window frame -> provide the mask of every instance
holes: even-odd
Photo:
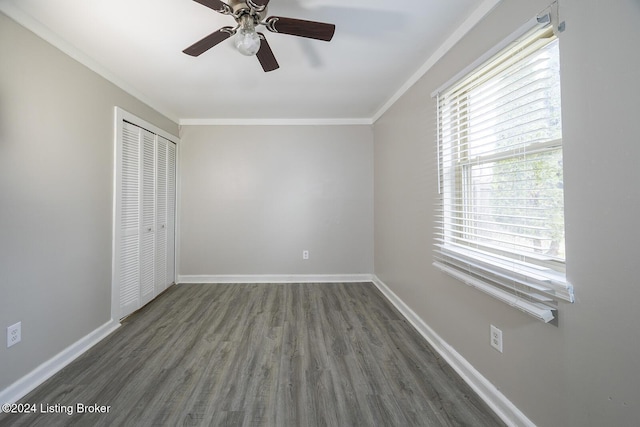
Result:
[[[473,200],[471,180],[473,167],[506,159],[516,159],[521,156],[521,148],[517,147],[497,152],[470,157],[468,133],[471,125],[469,115],[470,92],[462,91],[456,95],[456,105],[451,108],[452,112],[447,118],[454,126],[457,133],[455,146],[446,155],[442,140],[443,124],[440,97],[443,93],[454,92],[452,88],[464,88],[463,84],[501,55],[525,42],[532,44],[524,47],[530,47],[539,41],[530,42],[531,34],[551,27],[551,16],[547,14],[528,23],[511,36],[453,78],[433,94],[437,97],[437,149],[439,205],[440,219],[436,230],[434,266],[463,282],[511,305],[545,322],[553,321],[559,301],[574,302],[573,289],[566,279],[566,263],[557,257],[541,255],[534,264],[551,269],[545,276],[537,276],[535,268],[531,268],[530,263],[518,263],[519,251],[510,251],[510,257],[504,257],[503,253],[509,253],[503,248],[498,248],[483,250],[464,244],[451,244],[450,240],[462,240],[469,235],[468,229],[478,230],[477,219],[472,218],[478,206]],[[552,153],[562,149],[562,137],[524,144],[529,155]],[[554,41],[533,48],[536,53]],[[526,277],[521,286],[517,283],[519,277]],[[512,288],[503,285],[513,279]],[[449,157],[450,164],[446,164],[445,157]],[[453,224],[453,228],[447,229],[447,224]],[[536,258],[527,252],[529,259]],[[454,209],[459,211],[452,215]],[[502,258],[508,259],[505,263]]]

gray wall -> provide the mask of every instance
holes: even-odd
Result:
[[[181,132],[180,161],[180,218],[179,275],[337,274],[373,273],[373,136],[371,126],[183,126]],[[310,260],[303,261],[301,252],[306,249],[310,251]]]
[[[638,133],[640,86],[640,2],[636,0],[561,0],[560,12],[568,27],[560,40],[563,107],[567,270],[577,296],[576,304],[561,304],[558,327],[541,323],[439,272],[431,266],[436,188],[435,145],[435,104],[429,94],[547,5],[549,1],[505,0],[396,103],[374,126],[375,150],[375,268],[376,274],[430,326],[500,390],[535,423],[541,426],[636,426],[640,417],[640,282],[637,271],[640,231],[640,139]],[[504,355],[494,351],[489,344],[490,323],[504,330]]]
[[[59,51],[0,13],[0,328],[2,339],[0,346],[0,390],[6,387],[58,353],[110,320],[111,282],[112,208],[114,106],[118,105],[172,134],[177,134],[178,126]],[[22,341],[8,350],[4,342],[6,326],[22,321]]]
[[[640,64],[640,1],[561,0],[561,13],[568,26],[561,39],[565,165],[568,276],[576,288],[577,303],[561,307],[559,326],[545,325],[445,276],[430,266],[436,194],[434,147],[435,103],[428,97],[433,90],[548,4],[548,0],[505,0],[373,126],[319,127],[184,127],[181,151],[181,274],[339,274],[372,272],[375,235],[375,273],[442,337],[540,426],[636,425],[640,412],[640,329],[638,323],[640,288],[634,267],[638,263],[640,230],[634,226],[640,215],[640,144],[637,135]],[[109,320],[110,312],[113,151],[113,105],[117,105],[176,135],[177,125],[90,71],[0,14],[0,328],[22,320],[24,341],[9,350],[0,344],[0,390]],[[490,323],[504,330],[504,355],[489,347]],[[300,258],[301,249],[310,249],[312,258],[305,263]]]

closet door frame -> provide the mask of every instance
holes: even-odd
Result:
[[[173,251],[167,251],[173,254],[174,276],[170,282],[176,282],[178,268],[177,264],[178,256],[178,192],[179,138],[116,106],[114,110],[114,157],[113,198],[112,259],[112,281],[111,304],[111,319],[119,322],[122,317],[120,307],[120,284],[118,266],[118,262],[120,255],[120,237],[119,233],[121,224],[121,196],[120,191],[122,184],[122,164],[121,160],[123,144],[122,139],[124,123],[128,122],[143,129],[147,130],[168,140],[176,145],[176,160],[174,172],[176,180],[175,185],[175,196],[173,217],[175,222],[174,227],[174,246]]]

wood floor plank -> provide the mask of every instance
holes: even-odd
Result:
[[[120,328],[20,401],[73,408],[73,413],[0,414],[0,426],[264,426],[478,426],[499,426],[504,425],[371,283],[291,284],[176,285],[124,321]],[[110,412],[105,414],[76,413],[77,403],[110,405]]]

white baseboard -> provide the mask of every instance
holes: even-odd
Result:
[[[535,424],[531,421],[488,380],[454,349],[437,334],[406,304],[377,277],[373,276],[372,281],[383,294],[419,332],[440,355],[485,402],[508,426],[535,427]]]
[[[198,283],[212,283],[223,284],[246,283],[340,283],[369,282],[373,281],[373,275],[369,274],[344,274],[342,275],[182,275],[178,276],[178,283],[187,283],[191,284]]]
[[[376,276],[369,274],[353,274],[351,275],[187,275],[178,277],[178,283],[219,283],[223,284],[242,283],[334,283],[373,282],[384,295],[463,379],[492,409],[507,425],[535,427],[533,423],[492,384],[452,347],[439,336],[407,305]],[[111,320],[64,350],[19,380],[0,392],[0,403],[14,403],[37,387],[115,330],[120,326],[118,322]]]
[[[14,403],[43,383],[70,363],[119,327],[121,323],[111,320],[68,347],[5,389],[0,392],[0,403]]]

